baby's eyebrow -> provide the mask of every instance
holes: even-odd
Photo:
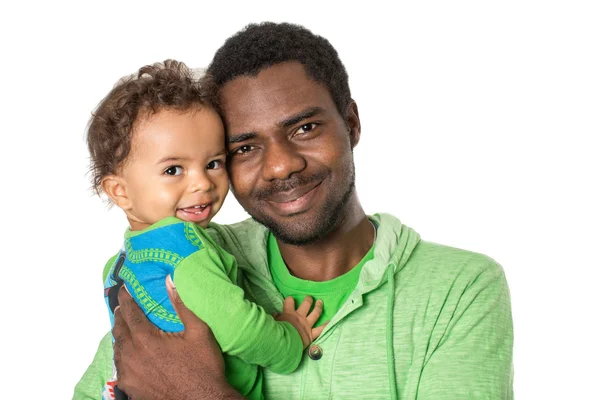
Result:
[[[181,157],[176,157],[168,156],[160,159],[157,163],[158,164],[162,164],[168,162],[178,162],[187,160],[187,158]]]

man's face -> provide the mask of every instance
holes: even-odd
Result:
[[[221,90],[220,99],[225,123],[230,159],[228,165],[233,194],[239,202],[254,219],[268,227],[278,239],[290,244],[301,245],[311,243],[328,235],[342,221],[349,202],[354,195],[354,169],[352,148],[358,140],[360,125],[356,108],[351,106],[351,116],[345,119],[339,113],[326,87],[308,77],[302,65],[296,62],[278,64],[262,71],[255,77],[243,76],[226,83]]]

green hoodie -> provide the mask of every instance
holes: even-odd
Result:
[[[373,259],[363,266],[357,286],[320,336],[305,353],[298,369],[291,374],[279,375],[265,370],[264,394],[267,399],[416,399],[422,400],[491,399],[512,399],[512,355],[513,337],[509,293],[502,267],[486,256],[420,240],[418,234],[390,215],[382,214],[371,217],[379,225]],[[250,299],[263,307],[270,313],[281,309],[283,300],[272,281],[267,262],[266,244],[268,230],[250,219],[227,227],[211,223],[213,239],[238,259],[238,281]],[[111,349],[110,334],[104,338],[92,363],[75,389],[74,399],[95,399],[111,373]]]

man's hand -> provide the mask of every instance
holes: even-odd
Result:
[[[302,339],[304,347],[305,349],[314,340],[319,336],[327,324],[327,322],[316,328],[312,328],[321,315],[323,310],[323,302],[320,300],[317,301],[312,311],[310,311],[313,301],[312,297],[306,296],[296,311],[294,301],[294,299],[290,296],[284,299],[283,310],[282,314],[276,314],[275,319],[279,321],[286,321],[292,324],[298,331]]]
[[[167,333],[158,329],[147,318],[126,290],[122,287],[119,293],[119,306],[114,313],[114,358],[118,373],[118,387],[135,400],[156,399],[166,400],[173,399],[179,400],[216,399],[239,399],[243,398],[227,384],[225,379],[223,358],[219,348],[209,327],[184,306],[169,276],[167,285],[171,301],[184,326],[184,331],[177,333]]]

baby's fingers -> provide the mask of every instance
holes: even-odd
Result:
[[[295,310],[295,305],[293,297],[289,296],[284,299],[283,309],[283,313],[286,314],[292,314]]]
[[[318,338],[318,337],[322,332],[329,322],[328,320],[327,322],[318,327],[312,329],[311,334],[311,341],[313,341]]]
[[[311,327],[312,327],[321,316],[323,311],[323,301],[318,299],[313,309],[307,317],[307,321]]]
[[[310,296],[306,296],[300,305],[297,310],[297,313],[302,317],[307,316],[311,307],[313,302],[313,298]]]

